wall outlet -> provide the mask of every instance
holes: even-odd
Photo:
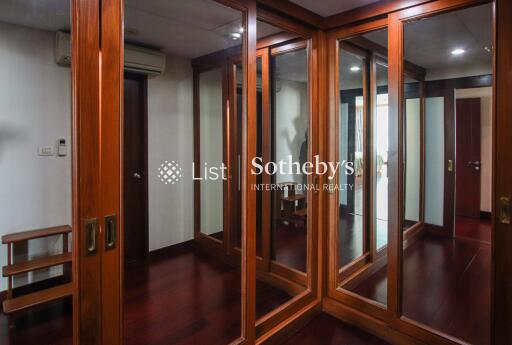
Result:
[[[54,151],[52,146],[43,146],[38,148],[38,155],[41,156],[53,156],[54,154],[53,150]]]

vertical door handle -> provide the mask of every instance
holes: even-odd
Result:
[[[511,224],[511,211],[510,198],[508,197],[500,197],[499,202],[500,200],[499,211],[499,217],[500,223],[505,224]]]
[[[116,217],[115,215],[105,216],[105,249],[108,250],[114,249],[116,246]]]
[[[91,256],[96,254],[97,252],[97,242],[98,232],[97,219],[93,218],[95,219],[89,219],[85,220],[85,233],[86,237],[85,241],[86,251],[86,256]]]

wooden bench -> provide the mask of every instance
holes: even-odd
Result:
[[[65,265],[72,262],[72,254],[68,249],[68,238],[72,230],[69,225],[68,225],[25,231],[2,236],[2,244],[7,245],[7,265],[2,268],[2,276],[8,278],[8,283],[7,298],[3,302],[3,312],[8,315],[28,308],[72,295],[72,284],[68,282],[49,288],[16,297],[13,297],[13,278],[17,275],[34,271],[41,269],[59,265]],[[27,242],[35,239],[53,236],[62,234],[62,253],[32,260],[21,262],[13,263],[13,246],[18,243]]]

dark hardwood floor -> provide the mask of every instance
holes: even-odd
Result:
[[[275,240],[275,260],[279,263],[289,267],[293,268],[302,272],[306,272],[307,262],[307,232],[306,227],[299,225],[293,225],[279,224],[274,236]]]
[[[55,301],[44,305],[40,305],[23,312],[18,313],[15,317],[15,329],[9,329],[8,319],[5,314],[0,313],[0,344],[5,345],[72,345],[72,316],[71,299]]]
[[[491,249],[489,244],[479,241],[460,239],[452,239],[428,233],[426,233],[407,249],[404,254],[404,267],[403,314],[408,318],[465,341],[475,344],[482,345],[490,343],[490,301],[491,279]],[[352,291],[367,298],[386,304],[387,266],[385,266],[367,279],[350,283]]]
[[[384,345],[388,343],[369,334],[355,327],[344,323],[329,315],[322,313],[312,320],[303,328],[284,343],[286,345]]]
[[[472,239],[489,243],[491,242],[491,227],[492,227],[490,219],[476,219],[457,216],[455,222],[455,231],[456,237]]]

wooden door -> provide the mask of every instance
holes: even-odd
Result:
[[[480,154],[481,129],[480,120],[480,98],[472,98],[470,99],[458,99],[456,102],[456,215],[465,217],[476,218],[480,218],[480,177],[481,173],[480,166],[481,159]]]
[[[125,233],[124,240],[124,254],[125,264],[139,262],[145,259],[148,253],[147,201],[147,149],[146,130],[147,126],[146,83],[146,77],[141,75],[125,74],[124,85],[124,163],[123,171],[124,177],[123,191],[124,195],[123,205],[124,211],[124,229]]]

